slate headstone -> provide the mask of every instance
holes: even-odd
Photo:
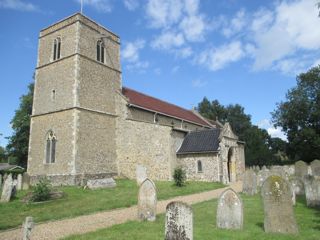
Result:
[[[252,169],[250,169],[245,171],[243,179],[243,193],[247,194],[248,195],[253,195],[257,193],[257,177],[255,173]]]
[[[314,160],[310,163],[311,172],[312,176],[316,177],[320,177],[320,160],[316,160],[318,159]]]
[[[31,240],[31,232],[34,226],[33,218],[29,216],[30,217],[26,217],[25,222],[23,224],[23,240]]]
[[[307,205],[309,207],[316,207],[320,206],[320,179],[310,175],[304,177],[304,181],[305,193]]]
[[[279,176],[272,175],[266,179],[262,186],[261,193],[263,199],[264,209],[264,228],[265,232],[270,233],[298,234],[298,227],[294,215],[291,194],[291,190],[289,185],[284,179]]]
[[[167,205],[166,209],[165,230],[165,240],[193,240],[193,213],[192,208],[188,205],[182,202],[172,202]]]
[[[30,186],[30,177],[28,173],[26,172],[24,172],[22,176],[22,189],[24,190],[28,190]]]
[[[304,176],[308,175],[308,166],[304,161],[300,160],[296,162],[295,163],[295,176],[301,178],[299,179],[303,179]]]
[[[11,198],[12,194],[13,186],[13,181],[12,176],[13,175],[9,174],[4,183],[2,190],[1,200],[0,201],[3,202],[9,202]]]
[[[108,188],[116,187],[116,183],[113,178],[105,178],[101,179],[91,179],[87,181],[87,186],[89,189],[93,189]]]
[[[242,202],[240,198],[236,192],[231,189],[226,189],[220,196],[218,202],[217,212],[216,219],[216,223],[218,228],[229,229],[242,229],[243,225],[243,207]]]
[[[140,220],[155,221],[156,219],[157,196],[155,184],[150,179],[146,179],[141,185],[139,189],[138,202],[138,217]]]
[[[147,170],[145,166],[141,165],[137,165],[136,168],[136,178],[137,184],[139,187],[146,178],[147,180]]]
[[[23,175],[19,174],[17,176],[17,183],[16,187],[17,191],[22,190],[22,176]]]

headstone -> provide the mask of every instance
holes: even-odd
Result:
[[[157,199],[156,189],[155,185],[150,179],[146,179],[141,185],[139,189],[138,202],[138,217],[140,220],[155,221],[156,217],[156,213]]]
[[[22,175],[20,174],[18,174],[17,178],[17,182],[16,189],[19,190],[17,191],[22,190]]]
[[[139,187],[146,178],[147,180],[147,170],[145,166],[141,165],[137,165],[136,168],[136,178],[137,184]]]
[[[252,169],[250,169],[245,171],[243,179],[243,193],[247,194],[248,195],[253,195],[257,193],[257,177],[255,173]]]
[[[87,181],[87,187],[90,189],[94,189],[107,188],[111,188],[116,186],[116,183],[113,178],[104,178],[102,179],[91,179]]]
[[[30,186],[30,177],[28,173],[26,172],[24,172],[22,178],[22,189],[24,190],[28,190]]]
[[[7,180],[8,175],[6,172],[3,177],[3,182],[5,182],[6,178]]]
[[[294,192],[295,192],[295,195],[303,195],[305,194],[304,185],[303,181],[299,178],[298,177],[294,177],[290,179],[290,183],[292,187]]]
[[[2,175],[0,173],[0,189],[2,186]]]
[[[272,166],[270,170],[270,175],[274,175],[279,176],[286,180],[288,180],[288,176],[287,176],[285,171],[284,170],[282,166],[274,165],[276,166]]]
[[[291,190],[289,186],[285,180],[279,176],[272,175],[266,179],[262,186],[261,193],[263,199],[264,207],[264,228],[265,232],[270,233],[277,233],[298,234],[298,229],[297,224],[294,215],[291,194]]]
[[[267,170],[267,167],[264,165],[261,170]]]
[[[295,176],[299,177],[302,180],[305,175],[308,175],[308,165],[304,162],[301,160],[300,160],[295,163]]]
[[[242,202],[239,196],[231,189],[226,189],[220,196],[218,202],[216,221],[217,226],[218,228],[231,229],[242,229],[243,225],[243,207]]]
[[[167,205],[166,209],[165,230],[165,240],[193,240],[193,213],[192,208],[188,205],[182,202],[172,202]]]
[[[3,202],[9,202],[11,198],[13,187],[13,181],[12,176],[13,175],[9,174],[4,183],[2,190],[1,200],[0,201]]]
[[[320,160],[316,160],[318,159],[315,160],[310,163],[311,172],[312,176],[316,177],[320,177]]]
[[[309,207],[315,207],[320,206],[320,179],[309,175],[310,176],[305,176],[304,179],[305,193],[307,205]]]
[[[23,240],[31,240],[31,232],[34,226],[33,218],[29,216],[30,217],[26,217],[25,222],[23,224]]]
[[[260,170],[257,175],[257,186],[260,187],[261,187],[264,181],[270,176],[270,172],[269,170],[265,168],[265,169]]]
[[[296,204],[296,194],[294,189],[292,185],[289,183],[289,186],[291,191],[291,195],[292,205],[295,206]]]

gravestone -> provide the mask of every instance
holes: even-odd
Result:
[[[279,176],[286,180],[288,180],[288,176],[287,176],[285,171],[284,170],[282,166],[274,165],[276,166],[271,166],[270,171],[270,175],[274,175]]]
[[[318,159],[315,160],[310,163],[311,172],[312,176],[316,177],[320,177],[320,160],[316,160]]]
[[[138,186],[140,186],[145,179],[147,179],[147,170],[145,166],[141,165],[137,165],[136,168],[136,181]]]
[[[167,205],[166,209],[165,230],[165,240],[193,240],[193,213],[192,208],[188,205],[182,202],[172,202]]]
[[[305,194],[304,185],[303,181],[299,178],[298,177],[294,177],[290,179],[290,183],[296,195],[303,195]]]
[[[299,177],[301,180],[306,175],[308,175],[308,165],[304,162],[302,160],[298,160],[300,161],[295,162],[295,176]]]
[[[138,202],[138,217],[140,220],[155,221],[156,217],[156,213],[157,199],[156,189],[155,185],[150,179],[146,179],[141,185],[139,189]]]
[[[291,190],[290,187],[284,179],[279,176],[272,175],[266,179],[262,186],[261,193],[263,199],[264,209],[264,228],[265,232],[270,233],[298,234],[298,229],[293,210],[291,194]]]
[[[216,218],[216,223],[218,228],[231,229],[242,229],[243,225],[243,205],[241,200],[237,193],[235,192],[231,189],[226,189],[220,196],[218,202],[217,213]]]
[[[104,178],[102,179],[91,179],[87,181],[87,187],[90,189],[94,189],[107,188],[111,188],[116,186],[116,183],[113,178]]]
[[[320,206],[320,179],[309,175],[310,176],[305,176],[304,179],[305,193],[307,205],[309,207],[315,207]]]
[[[261,170],[268,170],[268,168],[264,165]]]
[[[260,187],[261,187],[264,181],[270,176],[270,172],[269,170],[265,168],[265,169],[260,170],[257,175],[257,186]]]
[[[257,193],[257,177],[255,173],[252,169],[250,169],[245,171],[243,179],[243,193],[247,194],[248,195],[253,195]]]
[[[19,190],[17,191],[22,190],[22,175],[20,174],[18,174],[17,178],[17,182],[16,189]]]
[[[30,217],[26,217],[25,222],[23,224],[23,240],[31,240],[31,232],[34,226],[33,218],[29,216]]]
[[[296,204],[296,195],[295,190],[291,184],[289,182],[289,186],[291,191],[291,195],[292,205],[295,206]]]
[[[0,173],[0,189],[2,186],[2,175]]]
[[[6,172],[3,176],[3,182],[5,182],[6,178],[7,180],[8,175]]]
[[[13,181],[12,176],[13,175],[9,174],[4,183],[2,190],[1,200],[0,201],[3,202],[9,202],[11,198],[12,194],[13,186]]]
[[[30,186],[30,177],[28,173],[26,172],[24,172],[22,176],[22,189],[24,190],[28,190]]]

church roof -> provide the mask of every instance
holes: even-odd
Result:
[[[193,111],[185,109],[175,105],[161,100],[147,95],[131,89],[126,87],[122,87],[122,92],[128,99],[130,104],[143,109],[164,114],[173,117],[177,118],[191,122],[204,126],[213,127],[209,123],[193,112]]]
[[[219,143],[220,129],[218,128],[214,128],[212,129],[197,131],[195,131],[188,133],[183,142],[180,148],[177,153],[178,154],[198,153],[217,152],[219,147]]]

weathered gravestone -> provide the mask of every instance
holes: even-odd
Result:
[[[5,182],[6,178],[7,180],[8,175],[6,172],[3,176],[3,182]]]
[[[268,169],[264,164],[263,167],[262,166],[261,170],[267,170]]]
[[[9,174],[4,183],[2,190],[1,200],[0,201],[3,202],[9,202],[11,198],[12,194],[13,186],[13,181],[12,176],[13,175]]]
[[[28,190],[30,186],[30,177],[28,173],[26,172],[24,172],[22,176],[22,189],[24,190]]]
[[[301,178],[299,179],[303,179],[304,176],[308,175],[308,165],[304,162],[302,160],[298,160],[300,161],[295,162],[295,176]]]
[[[248,195],[253,195],[257,193],[257,177],[255,173],[252,169],[250,169],[245,171],[243,179],[243,193],[247,194]]]
[[[26,217],[25,222],[23,224],[23,240],[31,240],[31,232],[34,226],[33,218],[29,216],[30,217]]]
[[[137,165],[136,168],[136,181],[138,186],[140,186],[145,179],[147,179],[147,170],[145,166],[141,165]]]
[[[266,168],[261,170],[260,170],[257,175],[257,186],[260,187],[261,187],[263,183],[270,175],[270,171]]]
[[[156,189],[155,185],[150,179],[146,179],[141,185],[139,190],[138,201],[138,218],[141,220],[155,221],[156,217],[156,213],[157,199]]]
[[[165,240],[193,240],[193,213],[192,208],[188,205],[182,202],[172,202],[167,205],[166,209],[165,230]]]
[[[289,182],[289,186],[291,191],[291,195],[292,205],[295,206],[296,204],[296,195],[295,190],[291,184]]]
[[[231,229],[242,229],[243,225],[243,207],[242,202],[239,196],[231,189],[226,189],[220,196],[218,202],[216,221],[217,226],[218,228]]]
[[[0,189],[2,186],[2,175],[0,173]]]
[[[315,207],[320,206],[320,179],[314,177],[309,175],[310,176],[305,176],[304,179],[305,194],[306,198],[307,206],[311,207]]]
[[[87,187],[90,189],[108,188],[111,188],[116,186],[116,183],[113,178],[105,178],[101,179],[91,179],[87,181]]]
[[[320,177],[320,160],[316,160],[318,159],[315,160],[310,163],[311,172],[312,176],[316,177]]]
[[[270,233],[281,233],[296,234],[298,233],[298,229],[293,210],[291,191],[290,187],[284,179],[279,176],[269,176],[263,184],[261,191],[264,207],[264,228],[265,232]]]
[[[288,176],[287,176],[285,171],[284,171],[282,166],[274,165],[276,166],[271,166],[270,171],[270,175],[274,175],[279,176],[286,180],[288,180]]]
[[[297,177],[294,177],[290,179],[290,183],[296,195],[303,195],[305,194],[304,185],[303,181],[301,179]]]
[[[19,190],[17,191],[22,190],[22,175],[20,174],[18,174],[17,178],[17,182],[16,189]]]

